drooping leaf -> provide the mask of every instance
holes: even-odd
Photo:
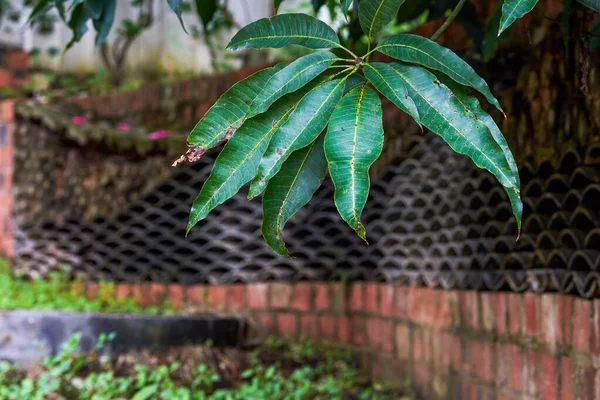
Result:
[[[213,19],[215,15],[218,8],[218,0],[195,0],[196,7],[196,11],[203,25],[205,30],[209,27],[208,26]]]
[[[350,9],[353,2],[353,0],[341,0],[341,4],[342,10],[345,15],[348,15]]]
[[[365,79],[361,76],[356,74],[352,74],[346,79],[346,83],[344,91],[344,93],[346,93],[350,91],[356,87],[361,85],[365,83]]]
[[[87,25],[90,17],[88,11],[85,6],[85,4],[81,3],[76,6],[73,10],[69,19],[68,24],[69,27],[73,33],[73,38],[67,43],[66,49],[69,49],[75,43],[79,41],[88,30]]]
[[[397,70],[399,75],[405,82],[410,94],[418,108],[422,124],[443,138],[456,153],[468,155],[478,167],[488,170],[506,187],[517,186],[517,178],[513,172],[500,145],[496,141],[488,127],[471,113],[435,75],[421,67],[413,65],[400,63],[392,63],[393,68]]]
[[[95,45],[98,46],[103,42],[104,42],[110,31],[113,25],[116,8],[116,0],[102,0],[103,8],[99,18],[94,20],[94,27],[97,33],[95,41]]]
[[[413,118],[419,125],[421,124],[418,110],[412,98],[410,97],[404,81],[399,77],[397,72],[388,63],[383,63],[376,62],[364,65],[364,72],[365,76],[374,87],[394,104]]]
[[[404,0],[361,0],[359,8],[359,20],[363,31],[367,36],[367,38],[370,42],[374,40],[376,36],[396,15]]]
[[[182,17],[183,5],[183,0],[167,0],[167,2],[172,11],[176,14],[184,31],[187,33]]]
[[[269,182],[262,200],[263,214],[262,233],[265,240],[274,251],[283,256],[290,256],[282,236],[282,230],[289,219],[299,210],[310,201],[313,195],[320,186],[327,172],[327,164],[324,153],[323,144],[323,135],[322,135],[310,145],[294,152],[290,156],[283,164],[280,170]]]
[[[595,11],[600,13],[600,0],[576,0],[580,3],[594,10]]]
[[[219,98],[192,130],[188,139],[189,144],[199,147],[200,156],[209,150],[230,138],[246,119],[252,102],[271,78],[282,66],[278,66],[262,70],[235,84],[225,93]]]
[[[38,18],[38,17],[47,13],[53,6],[53,1],[49,0],[38,0],[36,4],[34,6],[32,10],[28,19],[29,23],[33,21]]]
[[[337,35],[333,29],[323,22],[313,17],[303,14],[291,13],[279,15],[269,18],[263,18],[242,28],[232,39],[227,47],[230,50],[241,50],[251,48],[257,49],[272,48],[280,48],[289,45],[298,45],[313,49],[317,49],[339,47],[340,43]]]
[[[335,186],[335,204],[341,216],[357,233],[360,238],[366,239],[366,230],[359,218],[366,204],[370,186],[369,169],[382,152],[383,142],[383,124],[381,103],[378,94],[366,84],[354,89],[345,96],[335,109],[331,119],[324,143],[326,157],[328,162],[331,177]]]
[[[273,134],[289,116],[290,112],[305,93],[301,90],[290,94],[277,101],[272,107],[269,113],[262,114],[248,120],[240,127],[238,133],[229,140],[215,161],[211,174],[204,184],[193,205],[187,230],[188,232],[199,221],[205,218],[210,211],[236,194],[244,184],[248,183],[255,175],[263,154],[267,148]]]
[[[261,162],[257,173],[251,185],[248,197],[252,198],[260,194],[265,188],[268,182],[280,169],[284,161],[295,151],[305,147],[314,141],[325,128],[335,107],[341,98],[345,87],[345,79],[338,78],[326,81],[308,92],[295,109],[291,112],[289,117],[274,134]]]
[[[502,16],[499,29],[498,34],[499,35],[509,27],[514,22],[528,13],[535,7],[539,0],[504,0],[502,8]]]
[[[317,52],[301,57],[290,64],[273,75],[253,102],[250,108],[249,115],[252,116],[265,112],[274,102],[286,94],[297,90],[315,78],[323,72],[339,58],[330,52],[325,51],[323,52]]]
[[[400,34],[382,40],[377,49],[379,51],[391,57],[410,63],[418,64],[434,70],[442,72],[460,84],[471,87],[482,93],[491,104],[501,111],[503,111],[498,101],[493,95],[484,79],[479,76],[467,63],[450,50],[422,36],[409,34]]]
[[[474,115],[476,119],[484,123],[488,128],[491,134],[502,150],[509,165],[510,169],[516,180],[516,184],[511,186],[504,186],[511,202],[513,213],[515,216],[519,230],[521,229],[521,225],[523,209],[523,204],[520,195],[520,181],[518,168],[513,155],[504,136],[491,116],[486,112],[482,108],[477,97],[470,95],[466,89],[462,86],[457,84],[445,76],[438,76],[443,83],[454,93],[456,100]]]

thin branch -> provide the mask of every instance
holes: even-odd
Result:
[[[460,0],[456,7],[455,8],[440,28],[432,35],[431,40],[436,41],[446,30],[458,15],[462,9],[466,2],[466,0]]]

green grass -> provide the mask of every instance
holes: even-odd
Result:
[[[84,285],[79,282],[72,282],[65,275],[58,272],[51,273],[48,279],[42,280],[26,280],[18,279],[12,276],[10,266],[7,261],[0,258],[0,310],[46,310],[92,312],[121,313],[170,314],[174,312],[173,306],[168,302],[159,307],[143,307],[138,304],[135,298],[118,298],[114,284],[108,283],[100,283],[97,297],[90,299],[85,296]]]
[[[159,364],[152,367],[141,364],[131,365],[124,369],[122,363],[99,357],[97,351],[86,354],[76,353],[82,335],[75,335],[66,345],[63,353],[45,360],[35,373],[19,371],[9,364],[0,362],[0,400],[74,399],[89,400],[121,399],[146,400],[150,399],[197,400],[276,400],[280,399],[299,400],[375,400],[408,399],[413,397],[401,396],[398,390],[366,379],[353,367],[350,353],[330,343],[302,341],[296,345],[282,339],[271,339],[258,349],[241,357],[234,363],[227,359],[224,352],[213,351],[208,346],[205,351],[213,355],[213,364],[193,364],[183,365],[179,363]],[[233,374],[222,376],[220,370],[223,365],[228,365]],[[97,350],[107,341],[105,336]]]

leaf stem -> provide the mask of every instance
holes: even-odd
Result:
[[[342,49],[347,52],[353,57],[354,57],[354,59],[358,58],[355,53],[352,52],[352,51],[340,44],[338,44],[338,46],[341,50]]]
[[[462,9],[466,2],[466,0],[460,0],[459,2],[452,12],[446,20],[438,30],[432,35],[431,40],[436,41],[446,30],[458,15]]]

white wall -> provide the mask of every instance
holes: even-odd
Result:
[[[128,66],[129,70],[138,70],[142,67],[154,66],[169,70],[177,69],[187,71],[211,71],[209,51],[201,39],[195,39],[183,31],[176,16],[170,10],[165,0],[155,0],[156,19],[154,25],[135,41],[129,53]],[[82,40],[68,51],[53,58],[46,56],[47,48],[55,47],[62,50],[71,38],[71,31],[62,23],[56,23],[54,33],[49,36],[41,36],[26,26],[27,13],[22,13],[21,20],[18,24],[12,24],[12,32],[0,31],[0,42],[8,42],[22,46],[27,50],[40,48],[42,55],[34,61],[41,66],[53,68],[58,71],[91,72],[102,68],[101,60],[97,50],[94,46],[95,33],[90,23],[89,30]],[[229,0],[229,8],[237,24],[242,26],[255,20],[270,15],[273,0]],[[131,7],[128,0],[119,0],[112,32],[108,40],[111,41],[116,35],[115,31],[121,20],[128,17],[135,20],[137,15],[137,9]],[[234,32],[223,32],[216,40],[223,49]],[[195,13],[186,13],[183,20],[188,27],[199,22]],[[285,0],[283,10],[297,7],[303,0]],[[16,5],[23,0],[13,0]]]

